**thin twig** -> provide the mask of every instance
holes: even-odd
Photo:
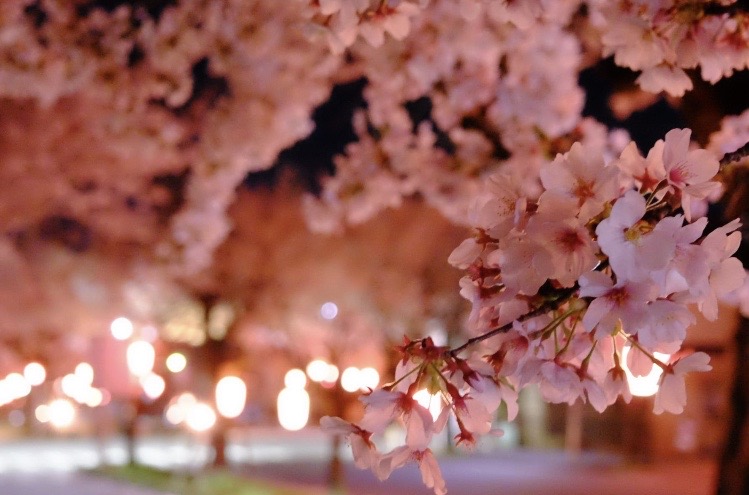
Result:
[[[741,147],[735,151],[730,153],[726,153],[721,159],[719,163],[721,167],[737,162],[749,156],[749,141]]]
[[[447,351],[448,357],[455,357],[461,352],[467,348],[475,344],[500,334],[505,333],[511,330],[515,321],[522,322],[534,317],[541,315],[553,310],[557,309],[573,295],[580,287],[576,284],[573,287],[562,290],[557,298],[546,302],[535,309],[523,315],[512,322],[506,324],[491,330],[488,332],[470,339],[460,346],[454,349]]]

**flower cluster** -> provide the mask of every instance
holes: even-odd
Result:
[[[307,6],[305,14],[310,20],[308,28],[311,35],[323,37],[333,53],[340,54],[360,37],[373,47],[380,47],[384,42],[386,33],[399,41],[409,34],[411,21],[430,0],[299,0]]]
[[[526,184],[534,184],[540,164],[548,158],[552,141],[575,132],[578,140],[601,133],[594,123],[582,120],[583,93],[577,82],[581,48],[578,39],[559,25],[569,19],[568,2],[556,2],[554,21],[524,25],[523,30],[509,22],[503,2],[474,2],[477,14],[467,17],[452,1],[434,0],[412,22],[410,35],[401,41],[387,43],[376,49],[365,43],[354,44],[347,53],[368,81],[364,94],[368,107],[356,115],[354,128],[358,138],[335,160],[336,176],[324,179],[321,197],[308,197],[306,206],[311,225],[318,230],[331,230],[345,223],[359,224],[385,208],[398,206],[404,198],[417,194],[454,222],[468,224],[467,214],[471,201],[478,194],[487,175],[500,167],[525,178]]]
[[[742,285],[745,274],[740,262],[732,256],[740,244],[737,219],[706,234],[707,219],[695,217],[695,206],[718,187],[719,162],[709,151],[690,148],[690,130],[680,129],[671,131],[643,157],[632,142],[609,164],[591,148],[579,143],[541,169],[542,192],[536,197],[528,197],[510,175],[497,174],[474,210],[475,234],[452,252],[450,263],[467,271],[461,282],[462,294],[472,302],[471,325],[477,335],[459,348],[436,347],[430,339],[406,342],[394,383],[363,398],[366,408],[364,418],[355,426],[327,418],[323,423],[350,438],[359,466],[372,468],[381,478],[409,459],[418,460],[425,481],[439,494],[445,490],[428,449],[429,441],[443,426],[449,411],[458,425],[457,443],[470,445],[490,431],[499,405],[504,402],[511,420],[517,412],[517,393],[527,385],[536,384],[545,400],[555,403],[587,402],[601,412],[621,397],[628,402],[631,397],[624,371],[625,363],[634,375],[647,375],[653,366],[663,369],[653,411],[681,413],[686,401],[684,376],[688,371],[709,371],[708,356],[703,352],[688,353],[681,349],[688,327],[696,320],[688,306],[695,305],[708,320],[717,318],[717,299]],[[393,420],[399,420],[406,427],[406,445],[381,455],[372,440]],[[412,398],[422,388],[440,396],[446,407],[436,420]]]
[[[597,0],[590,3],[594,8],[594,18],[602,31],[602,40],[606,54],[613,54],[618,65],[641,71],[638,82],[643,89],[652,92],[667,91],[670,95],[680,96],[693,87],[685,70],[700,67],[702,79],[713,83],[732,74],[736,70],[743,70],[749,63],[749,13],[736,0],[720,1],[691,1],[673,0],[656,2],[639,0],[603,1]]]

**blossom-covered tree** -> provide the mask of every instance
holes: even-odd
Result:
[[[465,272],[459,291],[472,305],[465,344],[448,349],[427,338],[405,342],[394,382],[365,397],[366,415],[357,425],[326,419],[327,426],[350,437],[358,462],[383,477],[411,459],[419,463],[425,482],[439,494],[446,491],[428,442],[452,414],[459,427],[457,442],[470,445],[490,430],[494,412],[502,402],[514,417],[518,391],[536,383],[548,402],[586,401],[599,410],[630,395],[621,370],[625,347],[629,368],[641,374],[657,365],[663,372],[654,410],[678,413],[685,407],[684,373],[710,369],[706,354],[679,352],[696,309],[709,319],[716,317],[718,301],[742,286],[744,269],[734,255],[741,241],[741,223],[730,218],[708,225],[705,205],[725,192],[721,179],[745,162],[748,114],[714,118],[702,127],[718,133],[696,145],[689,129],[675,128],[641,149],[623,132],[583,116],[586,95],[578,80],[583,66],[608,58],[637,74],[638,92],[665,93],[674,106],[700,79],[714,84],[748,68],[749,60],[749,14],[744,0],[291,0],[181,0],[172,2],[88,0],[9,0],[0,5],[0,195],[3,263],[29,303],[38,289],[24,283],[60,266],[36,241],[62,243],[70,253],[102,256],[125,277],[150,270],[196,288],[232,229],[228,210],[248,173],[271,169],[281,152],[313,131],[313,112],[341,82],[362,81],[364,104],[353,116],[354,139],[334,160],[336,170],[305,198],[308,226],[328,233],[367,221],[381,211],[417,197],[474,234],[455,248],[449,262]],[[406,444],[388,453],[377,452],[373,438],[395,419],[407,426]],[[440,393],[446,405],[443,416],[433,421],[412,397],[422,387]],[[660,350],[674,356],[666,362],[655,357]],[[48,300],[66,296],[49,289]],[[1,327],[10,332],[14,317]]]

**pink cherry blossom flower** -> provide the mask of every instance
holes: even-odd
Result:
[[[597,338],[607,335],[613,335],[620,326],[627,333],[634,334],[646,320],[647,314],[647,304],[653,297],[655,290],[654,286],[648,282],[636,282],[622,281],[614,285],[612,280],[605,274],[598,272],[592,272],[580,277],[580,297],[595,297],[588,307],[583,317],[582,322],[583,327],[590,332],[594,332]]]
[[[689,309],[683,305],[666,299],[661,299],[648,304],[646,322],[638,329],[637,334],[640,343],[648,349],[657,349],[667,344],[681,343],[686,337],[686,329],[697,321]]]
[[[603,210],[604,204],[614,199],[618,194],[618,169],[614,167],[609,167],[604,164],[602,156],[590,153],[579,143],[574,143],[567,154],[557,156],[553,163],[541,168],[540,175],[543,186],[546,190],[563,194],[576,200],[579,211],[578,216],[582,222],[586,222]]]
[[[320,424],[323,430],[329,433],[345,437],[351,446],[354,459],[355,465],[361,469],[372,469],[379,465],[381,459],[381,455],[370,440],[372,433],[365,430],[354,424],[348,422],[338,417],[325,416],[320,419]]]
[[[618,397],[622,397],[627,404],[632,400],[632,396],[624,369],[617,364],[616,366],[611,368],[604,379],[603,388],[605,394],[609,405],[614,403]]]
[[[653,93],[658,93],[665,91],[673,96],[683,96],[685,92],[693,88],[692,81],[682,68],[667,63],[663,63],[655,66],[645,68],[635,82],[644,90]]]
[[[518,233],[504,238],[501,247],[487,256],[487,262],[496,264],[501,268],[502,279],[506,287],[512,291],[530,295],[535,294],[538,290],[554,272],[554,267],[551,254],[541,243],[529,236],[522,233]]]
[[[565,205],[569,205],[569,201],[560,201],[558,195],[555,202],[550,200],[556,196],[545,193],[539,200],[539,211],[529,220],[526,231],[541,243],[544,249],[551,254],[553,262],[553,271],[549,274],[549,278],[557,280],[563,287],[572,287],[581,275],[593,269],[599,261],[597,257],[597,246],[591,237],[585,223],[573,215],[564,216]],[[547,213],[548,209],[553,210]]]
[[[401,446],[384,455],[379,466],[374,470],[379,479],[383,480],[388,478],[393,470],[398,468],[413,460],[418,463],[423,483],[429,488],[434,490],[435,495],[445,495],[447,492],[445,482],[442,476],[441,471],[432,451],[428,448],[417,450],[412,449],[406,446]]]
[[[719,188],[719,183],[710,181],[717,173],[720,165],[711,152],[701,149],[689,150],[691,130],[687,129],[675,129],[668,132],[665,137],[663,153],[663,161],[669,186],[674,190],[679,192],[681,196],[681,202],[687,221],[691,221],[691,199],[704,199],[712,192]]]
[[[603,252],[607,255],[618,281],[624,280],[641,281],[647,278],[651,271],[664,269],[672,257],[676,246],[674,239],[666,232],[652,227],[650,223],[642,220],[646,210],[646,201],[637,191],[629,191],[613,205],[610,216],[602,221],[596,229],[599,244]]]
[[[408,394],[380,389],[359,398],[365,405],[365,414],[359,422],[360,427],[375,434],[381,434],[389,424],[398,418],[402,421],[406,430],[406,444],[414,448],[425,448],[431,440],[434,430],[434,423],[431,415],[427,409],[422,406]]]
[[[611,403],[607,394],[603,386],[588,376],[584,376],[581,380],[584,393],[584,397],[593,408],[600,413],[604,411]]]
[[[700,246],[706,250],[706,255],[709,265],[710,273],[706,282],[692,289],[693,293],[699,294],[698,307],[708,320],[713,320],[717,318],[718,306],[717,302],[719,298],[742,286],[746,273],[741,262],[736,258],[730,256],[737,250],[741,241],[741,233],[737,230],[741,225],[738,218],[728,224],[716,229],[706,236]]]
[[[539,385],[539,389],[545,400],[554,403],[564,403],[573,404],[577,398],[583,394],[584,388],[577,371],[567,366],[561,366],[554,361],[550,360],[545,362],[540,366]]]
[[[680,414],[683,410],[686,403],[686,390],[684,376],[687,372],[696,371],[708,371],[713,368],[708,364],[710,359],[706,353],[702,352],[696,352],[680,359],[666,368],[661,377],[658,390],[655,397],[654,408],[655,413],[669,412],[675,414]]]
[[[700,283],[707,278],[709,270],[705,254],[702,247],[694,244],[700,237],[707,223],[707,219],[703,217],[690,224],[683,225],[683,218],[680,214],[673,217],[667,217],[660,221],[656,228],[672,237],[675,242],[674,256],[663,270],[651,272],[650,277],[659,287],[660,294],[665,297],[677,292],[686,291],[691,287]]]
[[[630,142],[621,153],[615,164],[625,175],[630,177],[637,181],[640,192],[650,191],[654,191],[657,185],[666,178],[666,174],[663,164],[663,140],[658,140],[648,153],[646,158],[642,156],[637,148],[636,143]]]
[[[480,254],[482,250],[482,246],[476,242],[475,238],[470,238],[465,240],[457,247],[453,250],[448,259],[448,263],[458,268],[465,269],[471,265]]]

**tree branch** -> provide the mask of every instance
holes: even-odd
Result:
[[[548,300],[535,309],[525,314],[511,322],[491,330],[483,334],[470,339],[460,346],[454,349],[447,351],[448,357],[455,357],[462,351],[475,344],[511,330],[515,321],[522,322],[534,317],[544,314],[550,311],[558,309],[563,303],[567,302],[572,295],[580,288],[576,283],[574,286],[566,289],[562,289],[554,299]]]
[[[739,162],[741,160],[749,156],[749,141],[741,147],[733,152],[725,154],[720,160],[720,166],[723,167],[733,163]]]

